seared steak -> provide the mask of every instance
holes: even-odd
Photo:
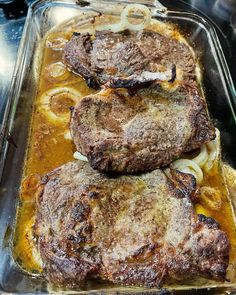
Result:
[[[99,85],[107,84],[107,86],[114,88],[127,88],[155,81],[167,81],[175,79],[175,66],[182,71],[184,75],[189,77],[193,75],[195,67],[195,61],[190,49],[187,45],[174,39],[171,39],[152,31],[132,32],[126,29],[125,31],[114,33],[107,31],[101,31],[96,33],[95,38],[88,34],[81,35],[80,33],[75,33],[65,47],[64,54],[64,62],[73,72],[82,76],[86,79],[89,86],[95,88]]]
[[[141,94],[139,90],[139,95],[131,96],[124,90],[115,90],[109,89],[83,98],[75,107],[71,121],[71,131],[73,139],[78,151],[87,157],[92,167],[101,171],[113,171],[125,173],[132,173],[140,171],[149,171],[167,165],[177,158],[183,153],[199,147],[204,143],[209,141],[214,138],[214,128],[208,116],[205,103],[195,88],[187,87],[183,87],[174,92],[164,91],[160,87],[155,90],[154,95],[148,94]]]
[[[74,287],[87,277],[97,276],[115,283],[153,287],[172,281],[201,277],[217,280],[224,280],[229,258],[229,242],[227,236],[213,219],[200,215],[195,214],[191,199],[196,197],[195,177],[173,170],[164,171],[158,170],[138,176],[130,176],[110,177],[95,171],[86,163],[79,161],[74,161],[64,165],[48,174],[43,180],[38,198],[35,231],[47,279],[57,285],[65,285]]]

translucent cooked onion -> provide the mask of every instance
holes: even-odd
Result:
[[[205,165],[204,164],[204,168],[208,174],[214,174],[214,166],[218,164],[218,160],[220,155],[220,131],[217,129],[215,129],[216,134],[216,138],[213,140],[206,144],[207,149],[209,154],[208,159]]]
[[[110,30],[113,32],[118,32],[127,29],[138,31],[143,29],[150,24],[151,19],[151,15],[150,11],[146,6],[139,4],[128,4],[124,9],[121,14],[119,22],[114,24],[109,24],[101,25],[96,27],[96,30],[100,31],[101,30]],[[134,13],[136,12],[143,15],[143,19],[141,23],[134,24],[130,23],[129,18],[133,12]]]
[[[201,147],[201,149],[199,155],[192,159],[192,161],[193,161],[202,168],[203,168],[203,167],[207,161],[208,159],[208,154],[207,149],[205,144],[204,143]]]
[[[57,34],[57,35],[52,34],[52,35],[49,36],[46,41],[46,47],[56,51],[64,50],[64,48],[66,44],[69,41],[66,38],[62,37]]]
[[[47,118],[47,119],[53,123],[68,123],[70,116],[70,107],[74,106],[80,99],[82,96],[80,92],[72,88],[66,87],[56,87],[47,91],[40,97],[39,104],[39,109]]]
[[[150,23],[151,19],[151,15],[150,11],[146,6],[139,4],[129,4],[131,5],[127,5],[121,14],[121,21],[120,21],[123,25],[125,29],[135,30],[137,31],[142,30]],[[129,15],[130,15],[135,12],[137,12],[142,14],[143,15],[143,19],[142,23],[134,24],[130,23],[129,19]]]
[[[68,70],[67,70],[65,65],[61,62],[56,62],[51,64],[46,67],[44,72],[47,79],[48,78],[49,80],[62,81],[68,78],[69,74]]]
[[[70,130],[66,130],[68,131],[64,132],[64,138],[67,140],[72,140],[72,136],[71,135]]]
[[[73,156],[75,159],[83,161],[88,162],[88,161],[87,157],[86,157],[79,152],[77,150],[73,155]]]
[[[200,188],[200,194],[198,198],[200,199],[202,205],[207,208],[211,210],[218,210],[220,209],[222,204],[221,195],[221,191],[215,188],[206,186],[204,186]]]
[[[216,171],[212,168],[218,167],[218,162],[220,154],[220,133],[218,129],[216,129],[216,138],[208,143],[201,146],[201,150],[199,154],[194,158],[190,160],[188,159],[180,159],[173,162],[173,167],[181,172],[190,173],[195,176],[196,179],[198,184],[202,183],[203,178],[203,174],[202,169],[208,173],[208,174],[213,175]]]
[[[191,174],[196,178],[197,184],[201,184],[203,180],[203,173],[201,169],[194,161],[187,159],[180,159],[178,160],[177,160],[172,163],[172,167],[175,169],[180,171],[181,172],[187,173]]]

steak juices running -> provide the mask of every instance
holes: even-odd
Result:
[[[209,118],[205,102],[201,96],[195,73],[196,61],[189,45],[148,30],[137,32],[127,30],[116,33],[101,31],[94,35],[75,33],[65,47],[63,61],[70,70],[84,77],[90,87],[107,87],[96,94],[84,97],[74,108],[71,119],[70,126],[72,137],[78,151],[88,158],[88,164],[77,161],[70,162],[54,170],[42,178],[37,194],[37,211],[34,231],[43,264],[43,272],[50,282],[60,286],[76,287],[86,278],[97,277],[121,284],[154,287],[158,287],[165,283],[200,277],[216,280],[225,280],[230,248],[228,237],[213,218],[195,214],[193,203],[200,192],[194,176],[175,170],[170,164],[184,153],[200,147],[214,139],[215,129]]]

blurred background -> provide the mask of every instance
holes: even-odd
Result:
[[[32,0],[0,0],[0,125],[2,120],[4,109],[8,96],[10,84],[12,77],[18,49],[28,8]],[[214,24],[222,46],[235,86],[236,84],[236,0],[160,0],[160,2],[168,7],[178,6],[179,10],[193,11],[204,16]]]

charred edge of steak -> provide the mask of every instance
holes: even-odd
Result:
[[[189,197],[192,201],[196,199],[196,197],[198,194],[198,188],[196,182],[196,180],[194,176],[190,174],[183,173],[174,169],[170,169],[168,174],[167,175],[169,182],[170,189],[174,191],[177,198],[184,198]]]
[[[86,79],[86,84],[87,82],[88,87],[95,89],[100,89],[100,85],[95,77],[91,76],[91,77]]]
[[[215,229],[220,229],[220,224],[214,220],[214,219],[210,217],[206,217],[206,216],[202,214],[198,214],[198,217],[199,221],[205,224],[210,228]]]

